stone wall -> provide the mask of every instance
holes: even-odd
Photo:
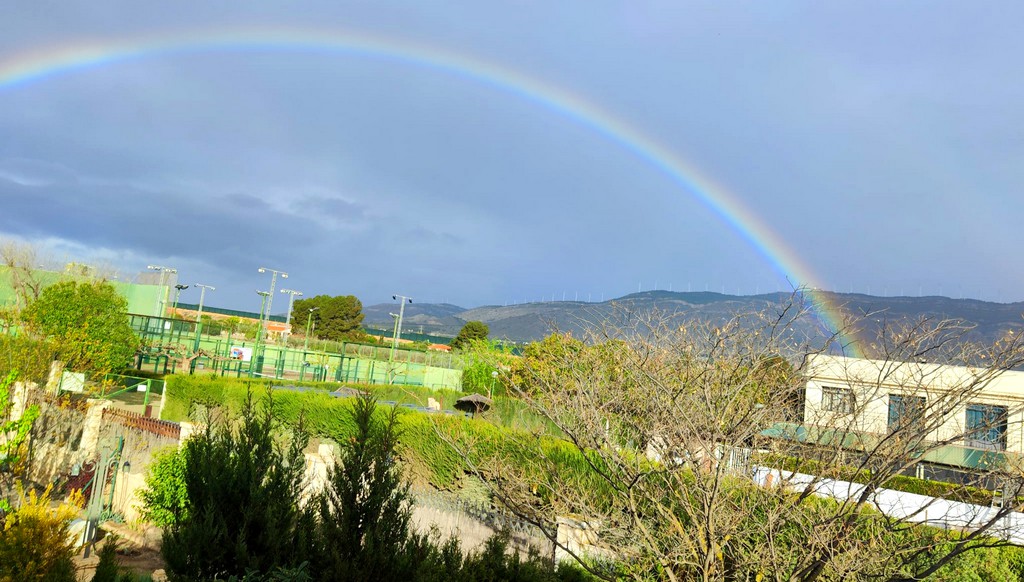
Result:
[[[143,486],[146,470],[156,452],[178,445],[180,429],[177,424],[148,418],[114,407],[110,401],[97,399],[73,400],[55,398],[32,384],[18,384],[13,395],[12,418],[19,418],[28,403],[40,406],[40,414],[33,425],[29,442],[26,477],[29,482],[41,487],[54,484],[60,487],[71,481],[73,473],[87,473],[100,459],[102,449],[114,449],[122,442],[112,506],[113,511],[121,513],[129,524],[140,517],[136,503],[136,491]]]

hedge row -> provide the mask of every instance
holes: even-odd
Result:
[[[498,413],[513,419],[512,426],[498,426],[484,420],[468,418],[461,414],[430,414],[412,410],[401,410],[402,443],[412,464],[425,469],[432,484],[439,488],[454,488],[465,472],[467,460],[481,467],[490,467],[499,462],[505,467],[520,471],[523,478],[540,485],[552,475],[539,456],[584,480],[593,479],[586,459],[571,445],[550,437],[536,437],[538,433],[521,429],[542,422],[529,416],[520,404],[507,399],[498,399]],[[238,411],[250,390],[257,396],[269,385],[279,385],[279,381],[237,379],[205,375],[167,375],[167,393],[163,419],[177,421],[186,420],[193,416],[197,405],[211,409],[223,407],[233,413]],[[345,439],[353,430],[346,410],[351,399],[331,397],[328,393],[341,385],[318,383],[289,383],[289,386],[316,388],[308,391],[273,390],[273,409],[275,417],[286,423],[294,422],[301,416],[311,434],[335,440]],[[418,387],[349,386],[373,393],[379,400],[406,404],[425,405],[428,395],[443,403],[444,410],[453,411],[452,406],[461,393],[449,391],[434,391]],[[451,443],[456,441],[468,449],[468,460]]]

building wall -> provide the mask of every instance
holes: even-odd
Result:
[[[158,315],[159,307],[159,300],[163,298],[165,290],[165,286],[153,285],[146,285],[117,281],[108,281],[128,303],[128,312],[137,314],[150,315]],[[13,278],[9,268],[0,265],[0,307],[15,305],[17,301],[17,295],[14,289]],[[41,281],[44,287],[72,278],[72,275],[62,272],[37,270],[32,272],[37,281]]]
[[[943,441],[951,438],[962,442],[966,429],[967,406],[978,404],[1001,406],[1007,408],[1006,451],[1024,453],[1024,372],[1003,372],[996,375],[987,370],[957,366],[895,362],[817,355],[808,362],[809,373],[805,393],[805,423],[812,425],[841,428],[867,433],[886,434],[888,429],[890,395],[924,397],[929,415],[942,408],[947,411],[941,424],[928,435],[930,440]],[[826,410],[824,401],[827,388],[849,389],[854,399],[852,412],[846,413]]]

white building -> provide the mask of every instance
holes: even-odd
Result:
[[[959,366],[873,360],[816,354],[808,359],[804,415],[805,425],[875,435],[886,435],[910,423],[919,423],[919,429],[927,431],[926,440],[944,446],[943,456],[929,455],[931,462],[970,467],[972,452],[989,451],[1024,452],[1024,372],[997,371]]]

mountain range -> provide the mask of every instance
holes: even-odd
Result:
[[[581,333],[598,324],[621,316],[624,310],[634,313],[660,313],[676,317],[721,320],[738,313],[757,311],[789,301],[792,294],[778,293],[744,296],[705,292],[646,291],[599,303],[572,301],[539,302],[500,306],[482,306],[469,309],[449,304],[412,303],[405,306],[402,330],[442,336],[455,336],[467,321],[482,321],[490,327],[491,337],[519,342],[538,340],[555,331]],[[907,318],[926,317],[961,320],[975,326],[973,336],[978,340],[991,342],[1011,331],[1018,333],[1024,331],[1024,302],[998,303],[969,299],[956,299],[938,296],[906,297],[883,297],[852,293],[838,293],[817,291],[815,296],[853,315],[871,314],[872,321],[896,321]],[[394,321],[389,313],[397,313],[398,304],[385,303],[366,307],[364,325],[391,330]],[[806,325],[817,325],[808,319]]]

